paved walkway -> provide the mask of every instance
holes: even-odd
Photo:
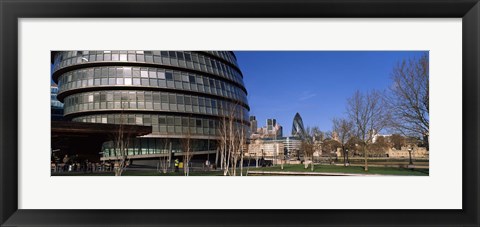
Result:
[[[259,176],[263,175],[276,176],[393,176],[395,175],[390,175],[370,174],[365,174],[345,173],[339,173],[319,172],[292,172],[272,171],[248,171],[246,176],[252,175]]]

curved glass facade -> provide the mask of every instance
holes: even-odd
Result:
[[[64,103],[65,117],[74,121],[98,123],[131,124],[152,126],[152,133],[142,138],[138,138],[129,155],[161,154],[166,152],[165,143],[170,143],[171,150],[175,152],[181,151],[179,139],[187,135],[196,141],[193,146],[195,151],[216,151],[217,129],[220,119],[229,114],[226,110],[235,109],[235,117],[238,123],[248,127],[248,113],[249,109],[246,90],[243,84],[243,76],[238,66],[234,53],[229,51],[81,51],[64,51],[55,53],[53,79],[58,85],[58,99]],[[109,157],[108,146],[105,146],[104,156]]]
[[[296,114],[293,121],[292,129],[292,133],[291,133],[293,137],[304,138],[305,134],[305,130],[304,128],[303,121],[299,113],[296,113]]]

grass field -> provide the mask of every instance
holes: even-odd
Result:
[[[349,167],[330,165],[315,165],[314,172],[337,173],[344,173],[367,174],[395,175],[427,176],[429,173],[429,169],[415,169],[413,170],[404,168],[384,167],[369,167],[369,171],[365,172],[363,167],[359,166],[347,166]],[[311,172],[311,165],[306,170],[303,165],[284,165],[283,171],[278,165],[274,167],[267,167],[255,170],[262,171],[275,171],[298,172]]]
[[[333,173],[343,173],[366,174],[396,175],[411,176],[429,176],[429,169],[417,169],[411,170],[411,169],[388,167],[369,167],[369,171],[365,172],[362,166],[349,166],[349,167],[330,165],[315,165],[314,172]],[[297,165],[284,165],[284,169],[282,170],[279,165],[272,167],[254,168],[244,168],[244,174],[246,176],[247,170],[256,171],[274,171],[297,172],[311,172],[310,165],[306,170],[303,165],[295,164]],[[165,174],[152,170],[128,170],[123,173],[123,176],[184,176],[183,172],[170,172]],[[113,172],[101,172],[99,173],[54,173],[53,176],[114,176]],[[191,171],[189,176],[223,176],[223,171]]]

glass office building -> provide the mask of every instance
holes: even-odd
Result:
[[[217,128],[223,116],[229,115],[230,110],[235,109],[236,122],[248,128],[249,124],[247,94],[243,81],[243,76],[240,70],[234,53],[229,51],[59,51],[53,53],[54,62],[53,79],[58,85],[58,100],[64,103],[64,117],[73,121],[99,123],[128,124],[152,126],[152,133],[135,140],[128,152],[131,156],[141,158],[155,157],[168,152],[182,152],[181,140],[187,137],[193,140],[193,150],[200,153],[215,153],[218,136]],[[109,145],[105,143],[104,158],[114,155],[109,149]]]
[[[294,117],[292,127],[292,131],[291,133],[293,137],[297,137],[302,139],[305,138],[305,131],[302,118],[301,117],[299,113],[295,113],[297,114]]]

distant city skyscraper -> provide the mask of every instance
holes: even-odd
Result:
[[[257,132],[258,124],[255,116],[250,116],[250,130],[252,134]]]
[[[304,138],[305,134],[305,130],[304,128],[303,121],[298,111],[294,117],[292,128],[292,133],[291,133],[293,137],[295,137]]]
[[[283,127],[277,123],[275,126],[276,136],[278,138],[284,137],[283,136]]]
[[[269,132],[273,131],[276,124],[276,119],[267,119],[267,124],[266,124],[268,132]]]

